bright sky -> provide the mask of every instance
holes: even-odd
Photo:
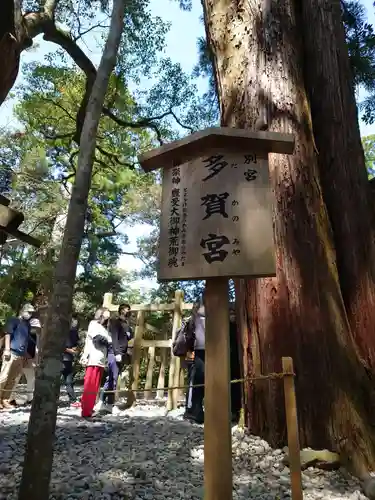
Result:
[[[167,36],[167,47],[166,52],[172,60],[180,63],[186,72],[190,72],[197,61],[197,38],[204,35],[204,28],[200,20],[202,10],[200,0],[193,0],[193,9],[189,12],[181,11],[176,0],[151,0],[151,9],[153,14],[171,22],[171,29]],[[40,39],[38,48],[22,54],[22,63],[34,61],[42,61],[45,55],[55,48]],[[128,252],[135,252],[137,248],[136,244],[137,238],[149,232],[150,228],[146,226],[139,226],[123,230],[128,234],[131,243],[123,249]],[[12,112],[14,101],[9,100],[0,107],[0,127],[16,125]],[[128,270],[139,269],[141,265],[140,261],[131,256],[123,255],[120,260],[120,267]],[[369,22],[375,23],[374,7],[372,5],[372,0],[362,0],[367,9]],[[375,125],[368,126],[360,122],[362,136],[375,134]],[[95,62],[99,61],[100,53],[95,50],[89,55]],[[137,283],[146,289],[156,284],[149,281],[145,281]],[[363,92],[358,96],[363,99]],[[87,53],[87,47],[83,48]],[[21,81],[22,76],[17,82]]]
[[[202,13],[202,9],[200,0],[193,0],[193,7],[190,12],[182,11],[179,7],[177,1],[169,0],[151,0],[152,11],[154,15],[158,16],[171,23],[171,29],[167,36],[167,47],[166,51],[168,55],[172,60],[180,63],[184,71],[190,73],[197,61],[197,39],[204,34],[204,27],[200,20]],[[140,225],[136,227],[131,228],[131,231],[127,233],[131,241],[126,247],[126,251],[132,252],[136,251],[136,242],[137,238],[146,234],[150,231],[150,227]],[[131,256],[124,255],[120,260],[120,265],[127,269],[139,269],[143,266],[141,262]],[[146,287],[155,286],[155,282],[145,281],[141,285]]]

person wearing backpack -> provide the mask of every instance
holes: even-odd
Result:
[[[200,424],[204,422],[204,412],[203,408],[204,392],[204,386],[197,387],[192,386],[204,384],[205,380],[204,374],[205,364],[205,318],[204,293],[202,299],[194,304],[191,317],[186,324],[184,328],[184,334],[186,346],[186,362],[188,369],[188,383],[189,387],[186,396],[186,407],[184,417],[186,419]]]
[[[187,369],[188,388],[186,392],[185,413],[183,418],[188,418],[192,407],[192,380],[194,361],[194,349],[195,327],[195,316],[200,303],[196,302],[193,306],[192,310],[192,314],[188,320],[182,324],[181,328],[177,332],[175,341],[173,342],[172,349],[173,355],[181,358],[181,366]],[[189,343],[189,349],[187,348]]]

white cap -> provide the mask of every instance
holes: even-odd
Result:
[[[29,303],[26,303],[22,308],[22,312],[31,312],[29,313],[35,312],[35,309],[33,305]]]

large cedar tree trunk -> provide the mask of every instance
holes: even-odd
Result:
[[[301,21],[293,0],[246,1],[203,0],[207,36],[213,55],[223,125],[244,128],[265,128],[265,121],[271,130],[294,133],[296,141],[294,156],[270,155],[270,175],[275,197],[273,208],[277,269],[276,279],[245,280],[238,291],[246,306],[242,308],[251,334],[247,343],[248,371],[260,370],[265,374],[281,370],[281,356],[293,356],[295,365],[301,444],[319,448],[326,447],[351,454],[364,466],[375,465],[375,442],[372,428],[373,390],[361,363],[349,325],[341,292],[330,223],[322,196],[317,159],[313,139],[310,113],[302,71],[303,58]],[[271,444],[279,446],[286,444],[286,434],[281,381],[254,383],[249,389],[247,397],[251,431],[267,439]]]
[[[87,108],[81,139],[77,171],[71,197],[61,250],[55,272],[52,297],[47,316],[41,351],[41,361],[37,374],[32,408],[29,423],[23,471],[18,500],[49,500],[49,484],[52,467],[57,408],[60,390],[61,358],[69,330],[72,306],[73,291],[78,258],[82,242],[96,143],[97,131],[110,76],[115,63],[122,32],[125,0],[114,0],[111,23],[107,40]]]
[[[305,47],[305,80],[310,99],[315,140],[319,152],[318,159],[323,196],[327,207],[333,231],[341,289],[350,325],[361,354],[367,366],[374,372],[375,368],[375,229],[373,214],[373,195],[370,190],[360,135],[352,76],[342,20],[340,0],[304,0],[302,3],[304,43]]]

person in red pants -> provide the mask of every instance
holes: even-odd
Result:
[[[84,349],[81,358],[81,363],[86,367],[83,392],[81,400],[81,411],[82,417],[87,418],[91,417],[93,413],[95,404],[99,390],[104,369],[107,363],[108,353],[108,349],[111,343],[111,337],[107,329],[108,322],[110,315],[110,311],[106,308],[101,308],[96,311],[94,318],[89,325],[86,337]]]

